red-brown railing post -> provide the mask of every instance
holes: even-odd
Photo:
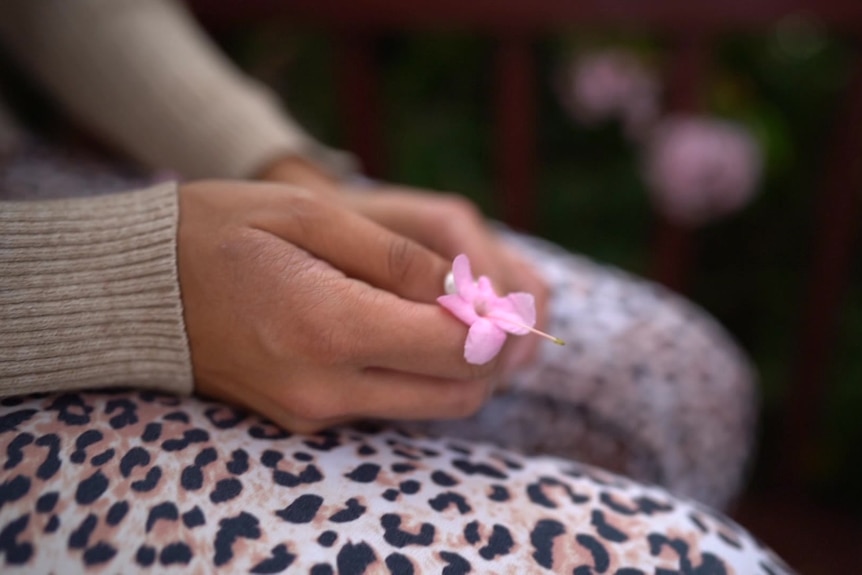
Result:
[[[536,206],[534,191],[535,184],[536,110],[534,93],[536,78],[531,39],[527,33],[511,32],[500,36],[496,64],[496,128],[495,132],[496,174],[495,182],[502,201],[503,208],[502,219],[516,229],[531,230],[535,226]]]
[[[702,111],[704,93],[710,57],[710,48],[708,35],[702,31],[688,30],[684,33],[677,33],[674,37],[675,42],[670,46],[670,64],[667,72],[668,108],[675,113],[696,113]],[[685,291],[694,266],[696,251],[696,239],[694,230],[674,223],[657,214],[655,223],[656,229],[653,248],[651,276],[661,283],[674,290],[681,292]]]
[[[382,134],[382,120],[379,93],[380,86],[377,61],[375,55],[375,38],[370,32],[362,30],[337,30],[334,38],[336,65],[336,83],[338,91],[338,105],[345,127],[346,147],[359,157],[364,171],[367,175],[378,178],[384,176],[385,158]]]
[[[862,65],[862,52],[857,44],[850,78],[834,121],[832,147],[824,165],[824,182],[816,197],[814,256],[808,281],[808,288],[791,384],[787,394],[778,471],[780,480],[791,488],[800,488],[804,481],[803,472],[816,453],[818,435],[823,429],[823,411],[828,393],[829,368],[838,334],[840,313],[849,280],[859,223],[862,191]]]

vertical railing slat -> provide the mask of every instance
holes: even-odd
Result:
[[[837,110],[829,152],[824,167],[824,180],[815,197],[814,258],[807,280],[809,284],[798,338],[792,378],[786,399],[781,450],[777,471],[779,479],[791,488],[800,487],[804,471],[816,453],[818,435],[823,429],[823,412],[829,392],[828,378],[838,336],[840,313],[848,287],[862,211],[862,116],[862,53],[857,45],[850,79]]]
[[[495,181],[502,203],[502,219],[515,229],[528,230],[534,229],[536,214],[535,180],[536,168],[536,114],[535,95],[536,75],[531,39],[527,34],[515,33],[501,33],[498,39],[498,47],[496,65],[496,92],[495,96],[496,118],[495,142],[496,150]]]

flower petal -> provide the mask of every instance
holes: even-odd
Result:
[[[465,299],[472,302],[476,295],[476,284],[473,278],[471,267],[468,257],[464,254],[459,254],[453,261],[452,271],[455,284],[458,293]]]
[[[498,354],[506,340],[506,334],[491,321],[480,317],[470,328],[465,345],[464,357],[470,364],[481,365],[486,363],[491,360]]]
[[[477,285],[478,296],[487,300],[499,298],[493,287],[491,280],[486,276],[483,275],[478,278]]]
[[[466,300],[458,294],[442,295],[437,298],[437,302],[446,309],[467,325],[471,325],[479,319],[479,318],[472,303]]]
[[[523,292],[514,292],[503,298],[497,298],[492,302],[486,303],[487,312],[484,316],[495,322],[496,325],[507,332],[519,335],[524,335],[530,331],[523,326],[534,327],[536,319],[535,301],[533,295]]]

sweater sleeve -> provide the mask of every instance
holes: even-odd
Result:
[[[176,231],[178,216],[176,185],[172,183],[138,191],[95,198],[30,202],[0,202],[0,395],[111,386],[140,386],[187,394],[192,391],[192,369],[183,319],[176,265]]]
[[[304,132],[266,89],[237,70],[204,33],[184,6],[171,0],[5,0],[0,3],[0,38],[25,68],[32,72],[61,104],[92,131],[144,163],[156,169],[172,169],[190,178],[210,177],[242,178],[254,175],[272,161],[286,154],[297,154],[317,162],[336,175],[344,176],[356,168],[351,156],[324,147]]]

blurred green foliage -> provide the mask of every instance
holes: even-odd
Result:
[[[814,201],[824,177],[824,160],[841,90],[849,72],[849,49],[840,38],[830,37],[806,21],[780,23],[769,35],[726,37],[716,51],[707,94],[708,112],[745,122],[763,145],[768,160],[760,194],[746,210],[698,231],[698,264],[689,296],[716,316],[750,353],[760,373],[763,387],[762,464],[776,451],[777,413],[796,361],[798,331],[812,253]],[[639,169],[639,153],[613,124],[587,130],[570,120],[559,103],[555,79],[574,51],[597,45],[624,44],[642,53],[658,67],[662,64],[662,42],[648,36],[595,35],[573,31],[536,42],[538,69],[538,143],[540,171],[536,189],[540,220],[536,233],[593,258],[643,275],[647,270],[653,219]],[[465,33],[427,33],[384,37],[379,49],[388,178],[426,188],[457,191],[471,197],[492,217],[498,214],[492,169],[494,44],[489,38]],[[805,479],[814,492],[862,511],[860,447],[862,437],[862,272],[857,261],[841,319],[841,337],[828,378],[822,383],[829,395],[817,460],[811,461]],[[229,39],[228,48],[246,69],[258,74],[282,94],[295,116],[319,139],[337,145],[343,144],[333,67],[333,48],[327,35],[307,32],[290,35],[263,28]]]

